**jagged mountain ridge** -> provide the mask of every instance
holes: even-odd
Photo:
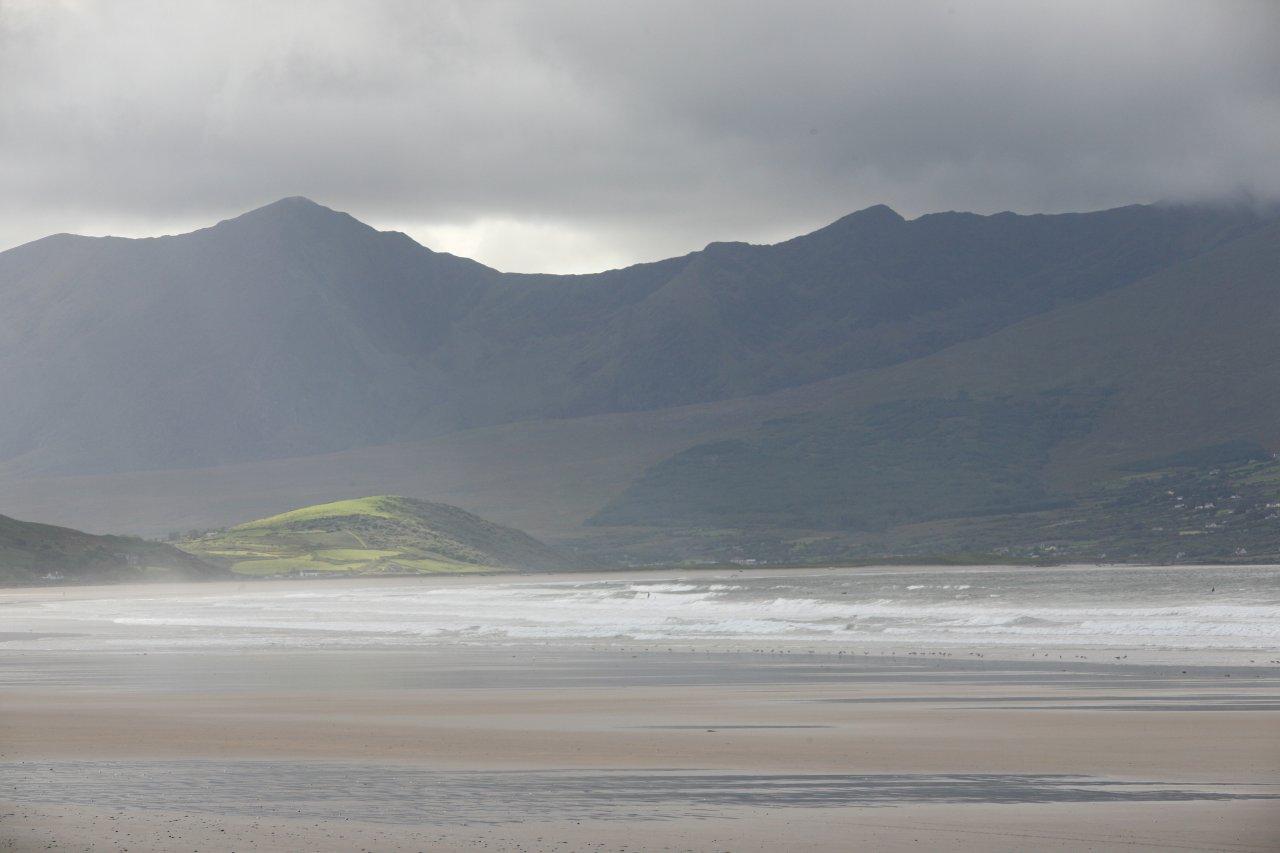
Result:
[[[718,243],[684,257],[586,276],[510,275],[422,247],[401,234],[381,232],[307,200],[293,197],[191,234],[143,240],[54,236],[0,254],[0,396],[12,403],[0,426],[0,467],[11,474],[86,473],[192,467],[313,454],[436,435],[463,428],[531,419],[646,410],[775,391],[859,370],[903,363],[997,331],[1019,320],[1112,290],[1260,228],[1265,218],[1248,210],[1153,206],[1057,216],[936,214],[907,221],[882,205],[851,215],[817,232],[772,246]]]

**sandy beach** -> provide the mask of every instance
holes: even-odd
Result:
[[[120,589],[30,590],[0,593],[11,629],[0,644],[0,849],[125,850],[760,850],[923,849],[956,850],[1273,850],[1280,841],[1280,667],[1265,662],[1130,663],[1132,651],[1012,661],[961,646],[811,649],[813,642],[762,652],[726,637],[671,645],[632,639],[383,643],[305,647],[246,639],[234,649],[178,642],[197,628],[145,625],[76,620],[56,612],[39,625],[25,607],[66,593],[80,601],[119,600]],[[226,589],[149,590],[152,597],[223,595]],[[500,578],[468,580],[476,590],[500,586]]]

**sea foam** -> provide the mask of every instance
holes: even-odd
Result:
[[[285,589],[248,584],[235,593],[44,601],[38,605],[13,605],[7,614],[20,619],[26,606],[46,617],[116,626],[98,646],[159,645],[344,645],[622,639],[665,642],[799,640],[838,647],[924,645],[1153,648],[1172,649],[1280,649],[1280,589],[1275,571],[1251,568],[1162,570],[976,570],[957,579],[954,572],[803,573],[650,581],[627,579],[454,583],[432,587],[416,581],[380,581],[361,586]]]

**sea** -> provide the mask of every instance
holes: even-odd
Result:
[[[159,588],[135,586],[114,595],[109,587],[87,596],[49,588],[0,598],[6,648],[60,650],[264,649],[269,648],[593,643],[597,645],[658,644],[756,651],[799,649],[856,654],[961,654],[996,657],[1089,655],[1105,648],[1113,659],[1200,660],[1219,652],[1260,664],[1280,662],[1280,566],[1157,567],[1071,566],[1044,568],[979,566],[705,571],[576,575],[226,583]]]

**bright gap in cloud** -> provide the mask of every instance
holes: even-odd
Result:
[[[597,272],[629,265],[636,261],[624,246],[616,243],[607,235],[559,223],[525,221],[503,218],[485,218],[462,224],[438,223],[376,223],[375,227],[403,232],[430,249],[472,259],[504,272],[572,274]]]

